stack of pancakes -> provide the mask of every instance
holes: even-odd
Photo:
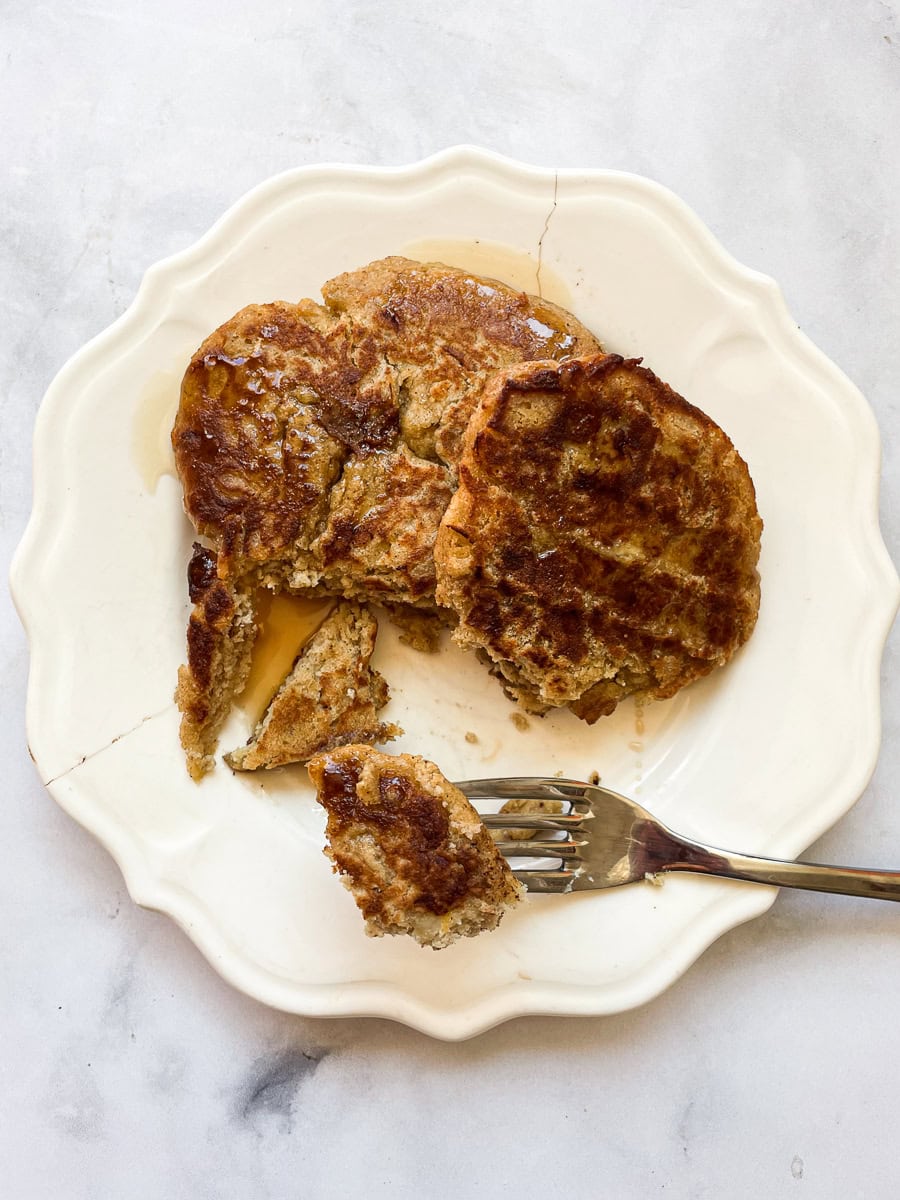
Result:
[[[249,671],[261,590],[340,597],[350,605],[333,628],[359,705],[320,700],[316,719],[284,720],[278,706],[309,713],[310,681],[321,672],[297,664],[251,740],[252,752],[233,752],[232,766],[262,767],[306,759],[338,745],[383,740],[397,731],[376,719],[388,689],[368,666],[375,630],[366,606],[380,604],[421,643],[429,643],[435,626],[451,625],[458,643],[478,650],[510,696],[535,713],[563,705],[591,723],[631,693],[661,699],[727,661],[753,630],[759,601],[757,563],[761,525],[747,467],[721,429],[635,361],[604,353],[597,339],[565,310],[496,282],[441,265],[389,258],[332,280],[323,287],[324,303],[250,305],[213,333],[195,354],[185,375],[172,441],[188,514],[201,537],[189,573],[193,606],[177,693],[189,770],[198,779],[212,764],[218,733]],[[329,662],[328,633],[315,647],[316,662]],[[268,752],[263,727],[281,730]]]

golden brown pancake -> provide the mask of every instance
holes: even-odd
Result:
[[[328,517],[331,490],[349,456],[390,449],[396,442],[396,410],[384,365],[354,357],[346,326],[319,306],[307,301],[294,305],[282,303],[249,306],[208,337],[192,359],[182,383],[181,398],[172,437],[178,473],[183,485],[185,509],[198,531],[212,543],[220,577],[236,577],[255,570],[278,585],[294,574],[301,585],[319,578],[310,546]]]
[[[300,653],[289,675],[280,686],[246,745],[226,755],[224,760],[235,770],[254,770],[307,761],[314,755],[350,743],[389,741],[403,732],[397,725],[381,722],[376,713],[388,703],[390,689],[382,676],[370,665],[377,631],[377,619],[358,604],[346,601],[337,603]]]
[[[308,300],[248,306],[210,335],[194,355],[184,378],[172,440],[187,514],[212,549],[216,575],[242,610],[239,625],[199,620],[210,655],[221,665],[206,684],[192,677],[200,660],[190,649],[177,696],[185,718],[181,739],[196,765],[211,766],[210,754],[244,668],[224,643],[246,625],[247,598],[259,584],[274,590],[340,595],[435,613],[434,538],[454,485],[451,468],[468,415],[489,369],[525,360],[596,350],[595,338],[565,311],[499,283],[444,266],[391,257],[335,279],[324,286],[325,307]]]
[[[358,336],[364,336],[370,353],[383,356],[394,370],[397,381],[400,435],[416,456],[453,463],[458,456],[459,443],[486,371],[520,362],[593,353],[601,349],[595,337],[569,313],[555,304],[516,290],[500,282],[437,263],[422,264],[396,255],[332,279],[321,289],[328,308],[349,318]]]
[[[172,438],[187,511],[200,534],[213,542],[220,577],[239,575],[254,568],[293,588],[344,589],[333,582],[344,566],[346,579],[369,574],[357,553],[342,562],[342,548],[357,549],[362,541],[394,542],[397,531],[409,532],[409,510],[414,508],[417,537],[401,539],[410,559],[395,545],[389,582],[375,585],[398,602],[419,602],[426,593],[433,604],[433,579],[422,580],[422,547],[429,548],[453,485],[434,440],[448,408],[463,406],[477,393],[486,371],[528,359],[587,353],[599,348],[595,338],[565,311],[494,281],[439,265],[393,257],[332,280],[323,289],[328,308],[307,301],[248,306],[213,333],[193,356],[182,384],[182,394]],[[391,480],[391,495],[351,548],[345,533],[359,521],[358,495],[366,503]],[[332,497],[332,486],[345,474],[349,481]]]
[[[230,711],[232,697],[240,692],[249,674],[252,650],[257,631],[251,595],[232,582],[217,579],[214,554],[196,542],[188,570],[189,595],[193,605],[187,632],[187,664],[179,668],[175,698],[182,714],[181,737],[189,772],[198,781],[214,764],[213,756],[219,733]]]
[[[349,457],[340,479],[331,491],[329,515],[313,548],[317,565],[317,586],[332,594],[433,608],[435,584],[433,546],[439,521],[452,495],[452,484],[446,467],[417,458],[403,446],[378,454]]]
[[[612,354],[555,362],[522,364],[494,374],[467,430],[459,470],[459,486],[443,518],[435,549],[438,577],[437,600],[458,614],[457,641],[486,655],[502,677],[507,692],[535,711],[566,705],[590,723],[607,714],[629,693],[662,699],[729,660],[754,628],[759,604],[758,557],[762,526],[748,469],[721,428],[636,361]]]
[[[523,892],[468,799],[445,778],[434,764],[416,756],[384,754],[362,745],[346,747],[314,758],[307,767],[327,814],[328,854],[364,916],[368,935],[409,934],[422,944],[440,950],[458,938],[495,928],[506,910],[518,902]]]

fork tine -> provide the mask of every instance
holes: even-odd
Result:
[[[512,777],[474,780],[458,782],[454,785],[469,798],[498,799],[558,799],[574,801],[583,799],[587,783],[569,779],[541,777]]]
[[[559,841],[543,840],[496,841],[495,845],[501,854],[509,858],[525,857],[552,858],[566,860],[578,859],[581,848],[587,845],[587,839],[568,839]]]
[[[587,814],[580,812],[549,814],[531,814],[507,813],[479,814],[484,825],[490,829],[556,830],[554,831],[578,830]]]
[[[561,894],[571,891],[580,871],[562,868],[548,870],[526,869],[517,870],[513,872],[515,876],[526,888],[528,892]]]

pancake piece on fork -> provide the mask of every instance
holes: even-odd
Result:
[[[424,946],[441,949],[463,936],[472,936],[496,927],[506,911],[518,903],[524,893],[469,800],[443,776],[435,765],[415,755],[388,755],[359,744],[312,758],[308,768],[320,801],[328,813],[326,853],[362,912],[368,935],[408,934]]]

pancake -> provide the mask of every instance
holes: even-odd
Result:
[[[309,300],[294,305],[283,303],[248,306],[210,335],[194,355],[184,377],[172,439],[178,474],[183,486],[185,510],[200,535],[211,542],[220,578],[235,578],[254,572],[270,586],[281,586],[292,574],[299,583],[318,581],[311,545],[328,517],[331,491],[349,456],[389,449],[396,443],[396,411],[385,366],[354,355],[346,325]]]
[[[220,730],[230,712],[232,697],[240,692],[248,677],[257,629],[251,594],[231,582],[217,579],[214,554],[196,542],[188,569],[189,595],[193,605],[187,631],[187,663],[179,668],[175,699],[182,714],[181,739],[189,772],[196,781],[215,765],[213,755]]]
[[[524,360],[554,358],[599,349],[596,339],[563,309],[500,284],[453,268],[394,257],[338,277],[323,286],[326,308],[309,301],[248,306],[210,335],[194,355],[184,378],[172,439],[187,515],[215,550],[219,577],[238,576],[254,569],[292,588],[315,587],[327,573],[326,590],[335,590],[334,574],[340,571],[340,538],[328,537],[326,526],[354,521],[356,513],[339,511],[348,487],[332,501],[332,489],[344,473],[384,477],[403,472],[402,489],[393,483],[399,526],[408,527],[408,505],[416,507],[419,527],[415,543],[403,541],[413,561],[395,552],[389,587],[375,586],[400,604],[433,597],[433,580],[421,580],[421,546],[430,546],[453,483],[436,446],[445,423],[448,441],[455,441],[487,371]],[[349,556],[346,578],[359,574],[358,560]],[[384,509],[384,529],[390,529],[390,503]]]
[[[184,376],[172,441],[187,514],[213,557],[215,575],[241,609],[241,630],[247,623],[247,598],[259,586],[301,594],[335,595],[384,603],[389,611],[436,613],[433,541],[455,485],[454,463],[464,428],[490,370],[531,358],[544,359],[597,350],[597,340],[564,310],[499,283],[440,265],[391,257],[332,280],[323,287],[325,306],[307,300],[247,306],[208,337],[193,357]],[[206,683],[192,679],[196,657],[190,649],[177,696],[184,716],[182,744],[201,748],[193,759],[209,768],[216,734],[235,694],[240,671],[217,670]],[[226,643],[238,626],[206,621],[198,614],[210,655],[225,666],[232,661]],[[206,715],[194,692],[206,695]]]
[[[299,655],[292,669],[272,699],[247,744],[224,756],[228,765],[237,770],[254,770],[310,760],[314,755],[350,743],[389,741],[403,732],[396,725],[381,723],[376,713],[388,703],[389,689],[383,677],[370,665],[377,631],[377,619],[356,603],[341,601],[334,607]]]
[[[762,526],[748,469],[723,430],[639,363],[616,355],[595,355],[566,361],[522,364],[493,374],[467,430],[459,466],[459,486],[443,517],[435,548],[438,602],[457,613],[456,641],[483,654],[501,677],[506,691],[534,712],[565,706],[590,723],[607,714],[629,693],[661,700],[728,661],[754,630],[759,604],[757,564]]]
[[[519,901],[524,893],[468,799],[445,778],[435,765],[417,756],[384,754],[365,746],[349,746],[314,758],[308,768],[320,802],[328,812],[326,852],[364,916],[368,935],[409,934],[422,945],[440,950],[462,936],[472,936],[496,927],[505,912]]]
[[[344,315],[365,338],[371,353],[382,355],[396,373],[400,436],[412,452],[420,457],[452,464],[458,457],[461,439],[486,372],[523,361],[549,359],[593,353],[601,349],[595,337],[568,312],[554,303],[516,290],[500,282],[437,263],[422,264],[395,255],[330,280],[321,291],[330,311]]]

